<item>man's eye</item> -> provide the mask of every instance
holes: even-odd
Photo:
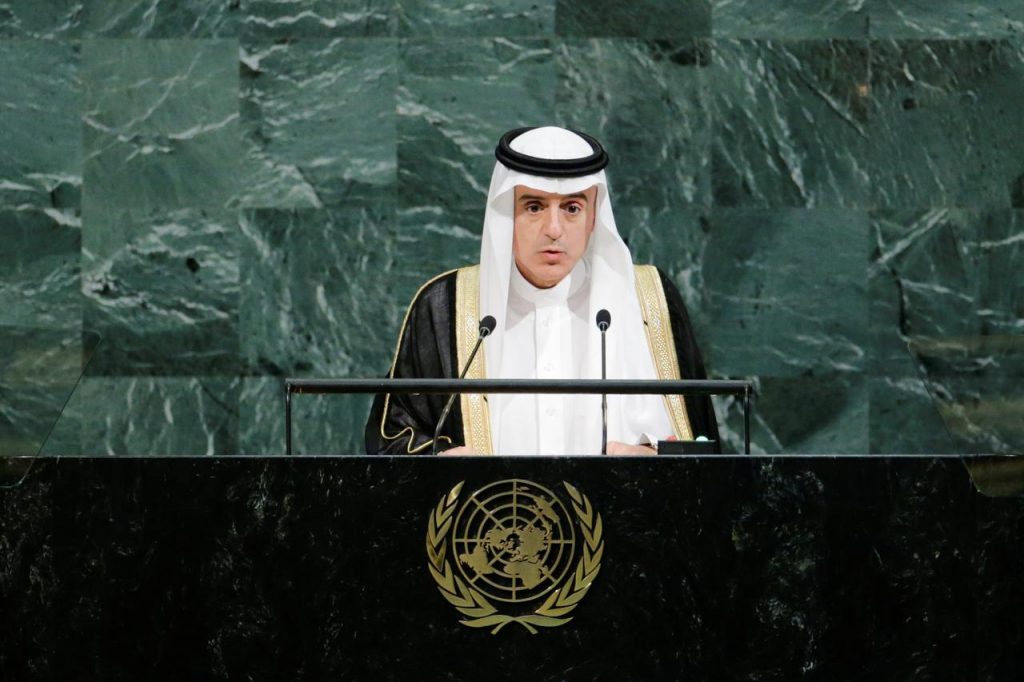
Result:
[[[580,206],[576,204],[571,204],[565,208],[570,214],[574,215],[578,214],[582,210]]]
[[[528,204],[526,208],[527,211],[531,213],[539,213],[541,209],[539,205],[535,204]]]

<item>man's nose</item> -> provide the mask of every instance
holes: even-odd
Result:
[[[544,234],[555,241],[562,236],[563,228],[560,212],[556,207],[549,210],[544,223]]]

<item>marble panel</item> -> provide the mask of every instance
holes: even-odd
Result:
[[[85,2],[81,18],[82,32],[85,37],[122,38],[221,38],[237,36],[245,3],[239,0],[103,0]]]
[[[866,42],[838,40],[816,41],[760,41],[716,40],[709,77],[714,84],[712,102],[714,125],[712,153],[712,189],[716,206],[867,207],[870,196],[869,151],[872,145],[869,123],[869,51]]]
[[[359,395],[296,395],[292,399],[293,455],[360,455],[365,452],[364,431],[373,396]],[[244,377],[239,400],[239,455],[285,455],[286,449],[284,386],[281,377]]]
[[[20,209],[0,208],[0,233],[3,246],[0,250],[0,324],[4,325],[50,329],[80,328],[83,302],[80,276],[81,222],[75,211],[38,208],[27,206]]]
[[[400,81],[398,95],[398,148],[399,206],[403,208],[430,206],[458,209],[483,206],[494,163],[493,150],[501,134],[514,127],[546,124],[554,120],[556,80],[555,60],[548,40],[514,40],[502,39],[465,39],[442,41],[403,40],[400,46]]]
[[[588,37],[623,37],[656,38],[703,37],[711,35],[711,3],[707,0],[637,0],[627,3],[610,0],[591,0],[584,2],[569,0],[556,0],[556,16],[555,27],[558,35],[569,38]]]
[[[869,275],[872,345],[870,369],[881,375],[894,371],[903,374],[914,374],[920,368],[908,343],[914,338],[928,338],[946,336],[973,336],[980,331],[975,325],[975,294],[967,250],[970,228],[966,212],[947,209],[880,211],[872,213],[872,260]]]
[[[155,456],[207,456],[217,454],[236,454],[238,450],[238,435],[240,379],[225,377],[191,376],[187,377],[85,377],[72,399],[70,409],[81,414],[81,430],[80,453],[88,456],[111,455]]]
[[[783,39],[877,37],[887,38],[937,38],[946,39],[1013,36],[1024,33],[1024,6],[1017,0],[997,0],[981,3],[965,3],[959,0],[712,0],[713,32],[716,36]]]
[[[871,57],[872,112],[870,130],[872,149],[869,168],[873,190],[872,206],[880,208],[933,207],[1024,207],[1024,119],[1018,114],[1024,105],[1024,42],[1007,40],[980,41],[873,41]]]
[[[819,373],[812,376],[788,377],[721,375],[716,372],[711,378],[742,378],[755,380],[755,390],[751,402],[751,452],[757,454],[806,454],[817,453],[860,454],[869,453],[869,395],[867,382],[863,375],[847,373]],[[724,452],[742,453],[744,446],[744,425],[742,400],[731,397],[715,398],[715,407]]]
[[[733,38],[784,39],[867,38],[869,27],[869,3],[862,0],[711,0],[713,36]]]
[[[61,415],[65,401],[70,393],[71,387],[37,385],[23,386],[11,386],[6,384],[5,377],[0,376],[0,458],[36,455],[46,443]]]
[[[615,208],[616,225],[632,255],[635,264],[654,264],[672,279],[683,298],[708,372],[714,369],[710,362],[711,313],[709,291],[705,282],[703,264],[711,227],[708,210],[690,206],[683,206],[655,214],[648,208]]]
[[[238,68],[237,43],[229,40],[97,40],[84,43],[82,79],[85,87],[84,137],[86,200],[93,206],[112,208],[163,208],[223,206],[234,193],[237,184],[239,151]]]
[[[556,109],[558,123],[596,136],[607,149],[611,160],[607,172],[615,206],[647,207],[658,214],[688,203],[710,204],[710,139],[709,92],[704,68],[710,57],[710,44],[704,41],[680,40],[641,41],[637,40],[566,40],[555,47],[558,81]]]
[[[460,0],[398,0],[398,28],[400,35],[417,37],[438,36],[463,36],[467,37],[502,36],[546,37],[554,34],[555,16],[555,0],[507,0],[501,3],[467,3]]]
[[[80,327],[65,329],[46,329],[0,326],[0,456],[46,454],[77,454],[80,450],[80,426],[83,406],[73,400],[82,375],[99,346],[99,336],[82,332]]]
[[[841,209],[791,210],[716,209],[711,216],[711,225],[702,270],[709,297],[712,347],[708,353],[717,372],[732,376],[755,375],[780,377],[837,372],[859,373],[865,370],[868,340],[867,256],[869,251],[869,228],[867,214]]]
[[[988,37],[1000,37],[1024,34],[1024,4],[1017,0],[987,0],[983,2],[963,2],[959,0],[866,0],[870,18],[870,30],[872,37],[907,38],[937,38],[946,39]]]
[[[891,454],[943,454],[959,452],[960,443],[949,430],[940,412],[940,404],[925,374],[914,372],[912,366],[907,368],[908,374],[893,372],[883,375],[869,375],[867,379],[869,406],[869,453],[878,455]],[[912,364],[908,357],[907,364]]]
[[[232,375],[238,372],[239,247],[238,222],[235,212],[189,209],[167,212],[152,212],[111,209],[86,212],[83,241],[83,290],[86,300],[83,327],[104,337],[90,372],[105,375]]]
[[[1024,270],[1024,210],[995,210],[976,213],[977,231],[970,249],[977,265],[978,297],[977,315],[981,318],[982,334],[1024,336],[1024,279],[1021,275]]]
[[[80,328],[60,330],[52,329],[38,329],[0,325],[0,457],[35,455],[51,432],[81,373],[83,362],[83,340]]]
[[[0,5],[0,38],[11,38],[45,40],[55,40],[77,38],[80,34],[84,0],[47,0],[43,2],[36,0],[1,0]]]
[[[395,35],[397,28],[397,0],[362,0],[358,2],[327,0],[244,0],[243,7],[244,12],[243,29],[245,35],[278,38],[311,37],[350,37]]]
[[[871,272],[872,371],[880,376],[915,377],[924,382],[947,431],[959,449],[976,452],[1018,452],[1024,450],[1024,434],[1018,426],[1024,422],[1024,401],[1020,400],[1019,384],[1024,377],[1024,315],[1019,278],[1011,275],[1022,267],[1021,211],[1005,210],[934,210],[878,211],[873,217],[875,249]]]
[[[390,332],[398,327],[408,302],[405,291],[398,297],[394,293],[398,283],[391,275],[402,263],[391,213],[369,209],[254,210],[243,218],[243,276],[240,329],[244,372],[249,375],[340,377],[382,375],[389,366],[393,338]]]
[[[396,259],[390,274],[393,284],[392,291],[403,317],[405,309],[421,286],[428,280],[445,271],[479,263],[484,207],[481,202],[481,206],[449,210],[434,206],[403,209],[399,211],[395,239]],[[396,340],[402,319],[389,320],[389,330],[393,328]]]
[[[70,209],[79,207],[81,188],[81,114],[82,102],[79,79],[80,47],[72,42],[0,41],[0,127],[0,207],[29,205],[58,209]]]
[[[872,266],[873,326],[876,347],[875,364],[883,369],[889,360],[902,358],[908,342],[960,341],[991,336],[1014,337],[1024,334],[1024,284],[1013,274],[1021,267],[1024,254],[1021,224],[1024,214],[1011,210],[922,209],[897,211],[879,211],[873,214],[874,254]]]
[[[36,387],[69,388],[76,383],[86,362],[97,345],[94,335],[83,335],[79,327],[64,329],[46,329],[1,325],[0,332],[0,379],[5,384],[5,391],[13,400],[22,388]]]
[[[302,40],[281,42],[247,40],[242,47],[241,96],[241,125],[247,149],[245,178],[234,203],[247,207],[314,207],[346,204],[392,202],[396,184],[396,131],[397,43],[391,39]]]
[[[1008,374],[997,370],[977,369],[977,365],[988,358],[972,358],[970,363],[976,367],[968,372],[960,368],[952,371],[942,368],[929,367],[928,382],[937,398],[938,411],[959,452],[982,454],[1024,455],[1024,401],[1021,390],[1024,373]],[[1024,356],[1024,344],[1017,338],[1015,354],[1019,365]]]

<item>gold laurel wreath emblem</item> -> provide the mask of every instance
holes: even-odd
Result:
[[[464,481],[454,486],[450,492],[439,501],[429,518],[426,540],[429,569],[443,597],[467,618],[459,622],[473,628],[493,627],[490,634],[495,634],[510,622],[519,623],[532,634],[537,634],[537,627],[549,628],[564,625],[572,620],[570,614],[586,594],[598,573],[603,552],[603,529],[600,513],[595,513],[587,497],[567,482],[562,483],[571,498],[573,509],[580,523],[584,540],[582,555],[573,574],[536,609],[530,614],[515,616],[501,613],[477,590],[468,585],[455,572],[446,558],[448,547],[448,534],[452,530],[453,516]]]

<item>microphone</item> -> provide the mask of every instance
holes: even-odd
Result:
[[[493,316],[487,315],[480,320],[479,325],[478,338],[470,355],[458,378],[464,379],[482,343],[483,339],[490,335],[494,330],[496,326],[496,320]],[[434,432],[431,454],[436,455],[439,436],[457,394],[453,393],[450,397],[445,406]]]
[[[601,333],[601,379],[606,381],[606,331],[610,327],[611,317],[608,309],[600,309],[596,316],[596,324]],[[602,440],[601,455],[607,454],[607,394],[602,392]]]

